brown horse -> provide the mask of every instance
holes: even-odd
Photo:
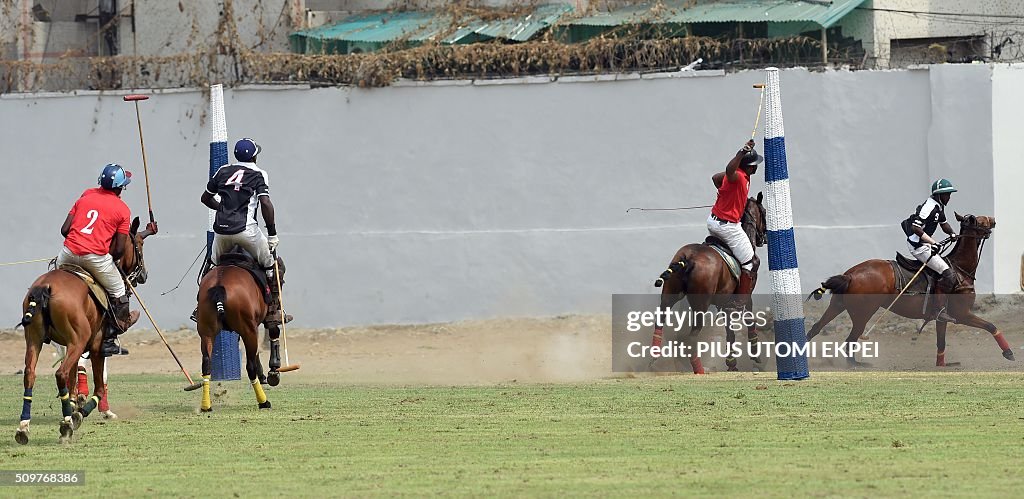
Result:
[[[875,259],[863,262],[847,270],[844,274],[831,277],[810,296],[819,300],[826,290],[832,292],[830,303],[824,314],[811,329],[808,334],[809,339],[817,335],[823,327],[844,311],[849,311],[853,327],[845,343],[857,341],[861,337],[867,323],[879,308],[887,307],[900,291],[892,261]],[[956,245],[947,258],[951,266],[966,284],[957,294],[947,295],[947,313],[960,324],[983,329],[992,334],[1006,359],[1014,360],[1013,354],[1006,340],[994,325],[970,312],[976,299],[974,287],[975,275],[984,241],[991,235],[996,220],[992,217],[968,215],[964,216],[954,213],[961,226]],[[889,309],[902,317],[914,319],[926,319],[925,304],[926,294],[904,294]],[[937,366],[945,366],[945,339],[947,322],[937,321]],[[854,358],[849,357],[850,364],[859,364]]]
[[[32,396],[36,375],[36,366],[44,340],[49,340],[66,347],[66,354],[55,374],[63,418],[60,428],[61,442],[67,442],[84,417],[88,416],[103,396],[105,389],[102,377],[104,360],[102,345],[105,322],[103,312],[96,303],[84,281],[72,273],[61,270],[51,270],[34,280],[23,302],[23,319],[18,325],[25,327],[26,348],[24,378],[24,396],[23,409],[15,440],[21,444],[28,444]],[[146,282],[147,273],[143,258],[144,239],[150,235],[149,231],[138,232],[139,220],[136,216],[131,225],[129,240],[121,257],[116,263],[120,271],[135,285]],[[77,407],[69,393],[76,388],[74,374],[80,358],[86,350],[90,354],[94,379],[94,393],[83,406]]]
[[[238,333],[245,347],[246,369],[260,409],[272,408],[260,383],[263,373],[259,357],[259,325],[263,322],[267,312],[267,304],[264,298],[264,291],[249,270],[235,265],[230,254],[222,255],[220,265],[212,268],[201,280],[197,300],[197,329],[201,339],[203,390],[200,409],[204,412],[213,411],[210,395],[211,357],[214,339],[221,330],[230,330]],[[271,344],[269,383],[272,387],[278,384],[280,363],[278,344],[280,332],[279,325],[267,329]],[[285,268],[282,260],[277,258],[281,280],[283,284]],[[250,260],[245,264],[256,267],[258,273],[264,272]]]
[[[654,286],[663,288],[659,305],[662,310],[668,310],[684,297],[688,298],[690,309],[695,312],[706,312],[712,304],[721,309],[736,308],[736,290],[738,282],[719,253],[706,244],[689,244],[679,249],[673,257],[667,270],[662,273]],[[762,202],[763,196],[760,192],[756,198],[748,198],[740,225],[754,246],[761,247],[766,243],[766,216]],[[663,341],[663,325],[659,317],[652,342],[652,346],[661,346]],[[690,364],[695,374],[704,374],[704,369],[698,356],[690,356]],[[757,329],[750,324],[748,328],[748,342],[757,343]],[[694,339],[704,325],[696,321],[692,324],[689,336]],[[737,371],[736,359],[730,355],[726,360],[728,371]],[[728,344],[735,342],[735,332],[732,327],[726,327]],[[754,272],[758,269],[759,263],[755,254],[754,261]],[[750,298],[746,296],[746,304],[749,309]],[[760,362],[760,358],[754,358],[754,362]]]

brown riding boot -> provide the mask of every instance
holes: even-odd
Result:
[[[282,323],[281,294],[281,290],[278,286],[278,278],[268,271],[268,282],[271,294],[271,304],[268,305],[266,317],[263,322],[264,326],[268,328],[275,327],[279,327]],[[293,320],[293,316],[284,313],[283,323],[289,323]],[[283,278],[280,286],[283,286]]]
[[[741,269],[741,274],[739,279],[739,283],[734,294],[734,298],[733,303],[735,307],[740,308],[746,306],[749,298],[756,285],[757,277],[756,272],[744,269]]]
[[[124,296],[111,301],[111,306],[114,317],[114,328],[110,328],[115,336],[124,332],[138,321],[140,314],[138,311],[129,311],[129,300],[128,296]]]

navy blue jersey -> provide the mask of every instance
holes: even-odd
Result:
[[[214,222],[214,232],[225,235],[237,234],[245,230],[248,225],[256,225],[256,216],[259,196],[269,196],[269,190],[267,174],[253,163],[243,162],[222,166],[209,181],[206,188],[207,193],[220,196],[220,207],[217,211]]]

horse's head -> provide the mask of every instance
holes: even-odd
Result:
[[[954,216],[960,224],[960,235],[974,237],[982,239],[987,239],[995,228],[996,222],[994,217],[982,216],[977,216],[969,214],[963,215],[954,212]]]
[[[149,276],[144,262],[143,251],[144,242],[145,238],[152,234],[148,229],[139,232],[140,219],[137,216],[131,223],[129,235],[129,243],[125,249],[123,254],[118,263],[122,272],[133,286],[139,284],[144,284]]]
[[[766,213],[762,203],[763,197],[763,193],[759,192],[756,198],[748,198],[744,213],[741,222],[744,231],[757,248],[765,245],[767,241],[766,234],[767,230],[766,225]]]

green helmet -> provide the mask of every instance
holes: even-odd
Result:
[[[957,192],[957,190],[949,180],[944,178],[940,178],[942,179],[937,180],[932,184],[931,189],[932,194],[948,193]]]

